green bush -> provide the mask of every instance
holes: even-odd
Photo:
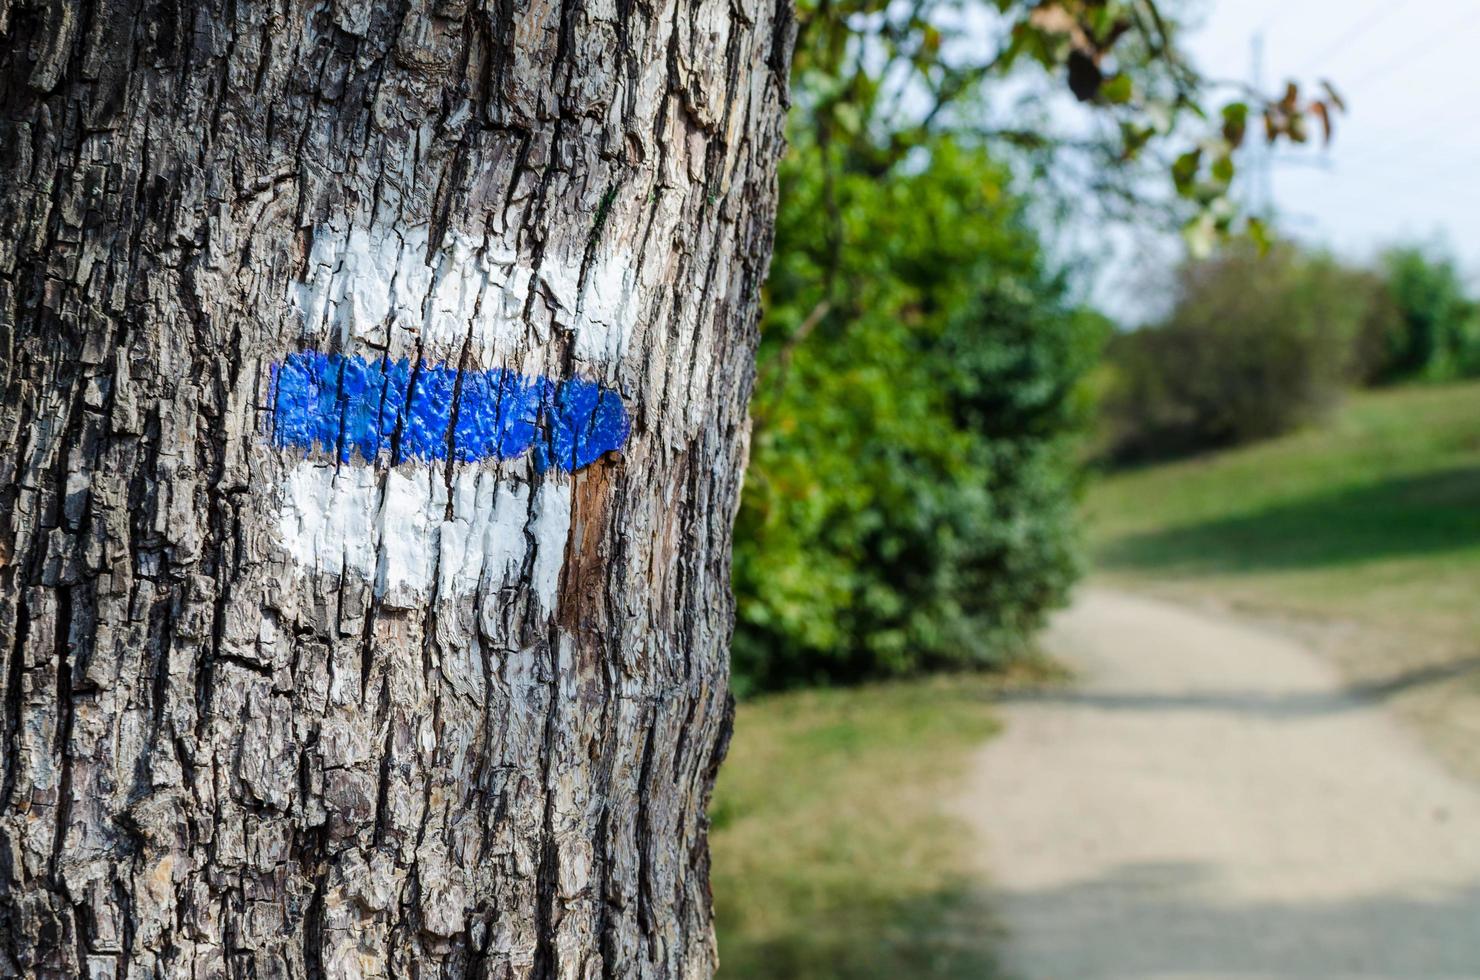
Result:
[[[1419,247],[1403,247],[1388,251],[1381,260],[1386,282],[1385,304],[1392,312],[1377,325],[1368,345],[1373,355],[1367,379],[1377,382],[1408,380],[1441,380],[1480,375],[1480,308],[1466,296],[1464,284],[1452,260]]]
[[[1234,247],[1210,260],[1186,264],[1180,272],[1174,310],[1163,324],[1116,336],[1109,347],[1110,376],[1104,395],[1103,424],[1110,457],[1119,461],[1168,457],[1252,441],[1284,433],[1321,415],[1362,370],[1360,348],[1382,285],[1372,274],[1344,267],[1327,256],[1303,254],[1290,245],[1279,245],[1263,256],[1251,246]]]
[[[782,201],[763,335],[750,469],[736,534],[735,585],[739,606],[734,658],[737,687],[743,690],[902,675],[942,668],[994,664],[1023,649],[1047,612],[1062,601],[1076,573],[1071,440],[1085,417],[1081,382],[1106,331],[1102,321],[1071,309],[1001,171],[983,155],[942,141],[916,170],[882,181],[845,171],[824,179],[817,148],[800,138],[782,168]]]

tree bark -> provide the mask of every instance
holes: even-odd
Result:
[[[705,807],[728,738],[729,537],[744,463],[758,296],[768,260],[792,27],[788,0],[335,0],[331,1],[0,0],[0,386],[0,739],[0,974],[52,977],[706,977],[714,971]]]

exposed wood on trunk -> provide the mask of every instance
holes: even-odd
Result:
[[[0,686],[0,974],[52,977],[706,977],[714,970],[704,810],[728,733],[729,548],[745,450],[758,296],[768,257],[791,25],[788,1],[434,0],[179,4],[142,0],[0,0]]]

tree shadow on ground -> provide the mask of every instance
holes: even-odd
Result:
[[[1387,558],[1441,554],[1480,545],[1480,467],[1466,467],[1386,481],[1304,499],[1231,517],[1128,536],[1111,542],[1100,550],[1097,561],[1104,569],[1193,575],[1340,566]]]
[[[1071,687],[1037,688],[1006,692],[993,699],[998,703],[1069,704],[1110,711],[1221,711],[1271,721],[1292,720],[1340,713],[1392,698],[1410,690],[1467,676],[1480,677],[1480,653],[1460,660],[1405,669],[1387,677],[1355,683],[1343,689],[1278,693],[1251,691],[1171,692],[1101,691],[1082,690]]]
[[[900,900],[883,900],[877,895],[858,894],[833,905],[825,915],[813,915],[780,924],[766,934],[743,934],[727,929],[722,917],[719,923],[720,980],[964,980],[1004,980],[996,953],[1004,938],[983,896],[964,881],[959,887]]]
[[[957,890],[918,899],[889,910],[863,904],[826,923],[808,922],[766,937],[721,937],[721,980],[868,980],[909,977],[913,980],[1013,980],[1024,976],[1023,966],[1051,965],[1059,976],[1079,979],[1144,977],[1379,978],[1456,978],[1480,976],[1480,881],[1459,887],[1430,886],[1405,892],[1320,900],[1250,901],[1234,897],[1210,867],[1185,863],[1146,863],[1121,866],[1110,873],[1039,890],[1009,893]]]
[[[1057,976],[1082,978],[1119,977],[1404,978],[1455,978],[1480,976],[1480,882],[1450,887],[1436,885],[1345,898],[1266,901],[1243,900],[1208,867],[1185,863],[1123,865],[1109,873],[1045,889],[1002,896],[1008,910],[1005,918],[1017,931],[1008,946],[1033,964],[1053,964]],[[1015,966],[1011,954],[1004,970]]]

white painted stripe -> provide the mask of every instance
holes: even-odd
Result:
[[[535,544],[534,560],[531,581],[542,608],[547,613],[554,610],[571,520],[571,485],[569,481],[543,483],[535,493],[534,518],[530,528]]]
[[[439,474],[434,480],[432,468],[425,466],[408,466],[401,470],[393,469],[385,472],[376,526],[378,548],[375,578],[377,594],[389,598],[398,598],[408,591],[418,598],[429,591],[438,567],[440,528],[446,509],[446,485]],[[365,502],[373,508],[374,496]]]
[[[554,611],[571,518],[571,481],[568,475],[549,470],[532,494],[529,484],[474,465],[456,466],[451,490],[451,508],[442,469],[413,464],[387,470],[355,465],[335,466],[305,461],[290,468],[277,511],[277,529],[283,547],[299,567],[331,575],[352,574],[374,582],[376,594],[391,605],[418,605],[432,597],[453,598],[476,594],[489,597],[520,582],[529,561],[531,586],[543,612]]]
[[[579,281],[581,250],[563,257],[552,248],[545,253],[538,276],[533,275],[525,257],[450,231],[440,252],[428,257],[428,229],[424,226],[338,228],[322,224],[314,234],[305,281],[291,284],[288,298],[301,317],[304,338],[312,344],[333,340],[351,354],[359,344],[400,357],[420,351],[429,360],[457,361],[470,338],[473,358],[482,369],[503,366],[549,341],[549,337],[533,336],[523,316],[533,288],[539,287],[535,300],[548,307],[553,323],[571,333],[577,360],[602,369],[615,365],[625,353],[643,304],[631,257],[614,251],[598,254],[583,287]]]

